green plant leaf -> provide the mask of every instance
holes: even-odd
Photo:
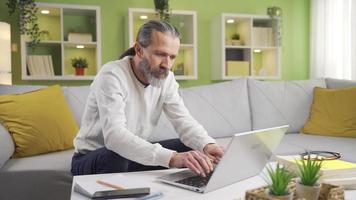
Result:
[[[308,155],[307,159],[301,159],[300,161],[296,161],[298,167],[301,184],[308,186],[312,186],[316,185],[316,184],[319,179],[321,175],[320,170],[322,166],[322,161],[311,159],[310,155]]]
[[[275,169],[273,169],[269,164],[267,167],[267,171],[269,176],[271,180],[271,182],[269,185],[270,192],[275,195],[280,196],[285,195],[289,193],[288,189],[288,185],[291,180],[293,177],[293,173],[289,172],[284,166],[281,166],[278,162]]]

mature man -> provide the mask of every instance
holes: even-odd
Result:
[[[91,85],[91,90],[87,101],[80,131],[74,140],[75,152],[72,161],[72,175],[78,175],[100,173],[107,173],[157,169],[165,167],[187,167],[203,177],[213,169],[213,162],[218,162],[224,152],[207,133],[205,129],[190,115],[178,93],[178,84],[175,80],[173,74],[170,70],[178,53],[180,42],[178,31],[169,23],[158,21],[149,21],[140,28],[136,42],[131,52],[133,56],[126,56],[122,59],[105,64],[100,71]],[[146,140],[151,134],[161,114],[163,110],[179,135],[181,139],[167,140],[152,144]]]

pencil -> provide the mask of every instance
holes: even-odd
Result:
[[[97,180],[96,182],[102,185],[113,188],[117,190],[124,190],[125,188],[123,186],[115,184],[108,183],[104,181],[100,180]]]

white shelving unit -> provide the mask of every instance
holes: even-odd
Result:
[[[179,52],[172,70],[175,74],[175,78],[178,80],[188,80],[197,79],[198,68],[197,57],[197,16],[195,11],[172,10],[172,13],[170,17],[170,23],[174,25],[181,33],[181,44]],[[128,13],[128,29],[127,42],[128,40],[127,48],[132,47],[136,38],[137,33],[140,26],[149,20],[158,20],[159,18],[154,9],[136,8],[129,8]]]
[[[212,80],[230,80],[235,78],[247,76],[259,79],[280,79],[281,75],[280,52],[279,40],[276,27],[278,27],[279,20],[272,19],[268,16],[262,15],[253,15],[226,13],[224,13],[213,20],[211,28],[212,60]]]
[[[30,40],[24,35],[21,36],[21,50],[22,72],[22,80],[92,80],[101,67],[101,33],[100,6],[87,6],[67,4],[37,3],[38,10],[37,14],[40,31],[47,31],[47,35],[42,37],[40,43],[33,48],[29,46]],[[50,55],[52,59],[54,75],[44,74],[40,75],[36,74],[31,74],[29,68],[29,64],[27,61],[28,56],[32,56],[33,55]],[[86,59],[88,63],[88,68],[85,69],[85,75],[75,75],[75,70],[71,65],[71,59],[76,57],[82,57]],[[85,40],[68,40],[69,33],[83,33],[91,36],[91,41]],[[37,63],[30,66],[38,67],[42,65]],[[46,9],[49,13],[45,14],[41,12]]]

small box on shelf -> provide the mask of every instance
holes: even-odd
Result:
[[[273,29],[269,27],[253,27],[253,36],[254,34],[253,41],[253,45],[256,46],[269,46],[267,47],[276,46],[274,45],[275,41],[274,40]]]
[[[226,75],[229,76],[249,76],[249,62],[247,61],[226,61]]]
[[[92,35],[89,33],[69,33],[68,36],[68,41],[71,42],[92,42]]]

